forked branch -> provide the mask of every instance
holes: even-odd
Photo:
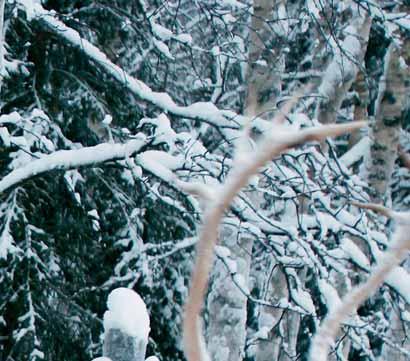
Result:
[[[271,134],[266,135],[255,152],[247,154],[246,158],[241,156],[241,162],[233,162],[234,166],[224,183],[208,206],[204,216],[202,229],[197,246],[196,262],[191,280],[190,293],[185,308],[183,338],[184,350],[188,361],[205,361],[209,360],[201,332],[201,327],[199,319],[208,282],[210,270],[212,264],[214,248],[218,237],[218,229],[225,211],[228,209],[234,198],[242,188],[246,186],[251,176],[257,174],[260,168],[287,149],[292,148],[310,141],[321,141],[328,137],[336,136],[353,131],[366,125],[365,121],[346,124],[332,125],[309,128],[297,131],[283,125],[278,125]],[[279,124],[283,114],[274,120],[274,124]],[[289,103],[284,112],[286,115],[290,110],[291,106]]]

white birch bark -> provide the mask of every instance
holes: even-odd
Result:
[[[384,76],[380,83],[383,87],[379,92],[378,102],[375,116],[370,125],[370,130],[369,135],[371,142],[365,158],[363,173],[365,179],[373,189],[372,200],[376,202],[380,202],[385,197],[391,177],[395,161],[398,154],[399,137],[401,125],[401,121],[404,111],[406,100],[406,94],[405,79],[409,76],[408,71],[401,66],[399,52],[392,44],[386,53]]]
[[[369,104],[369,95],[370,97],[368,86],[366,82],[365,75],[364,71],[359,71],[355,82],[352,87],[354,91],[355,91],[357,95],[357,99],[355,101],[355,105],[354,112],[353,121],[357,121],[366,120],[368,117],[368,113],[367,108]],[[353,132],[349,138],[349,149],[351,149],[354,145],[358,143],[362,137],[361,136],[360,132]]]
[[[265,113],[264,116],[269,116],[268,110],[275,107],[277,98],[281,90],[280,74],[284,69],[284,62],[277,48],[269,48],[265,45],[272,41],[273,36],[265,20],[274,17],[274,9],[281,5],[281,1],[263,0],[257,0],[254,4],[254,15],[252,19],[251,29],[248,71],[248,86],[245,113],[248,115]],[[266,334],[264,338],[259,338],[256,345],[255,354],[255,360],[259,361],[268,360],[277,360],[279,355],[280,345],[281,339],[275,335],[274,325],[281,317],[283,310],[275,309],[262,306],[259,310],[258,324],[259,330],[267,330]],[[281,271],[274,271],[274,273],[268,280],[267,298],[269,299],[272,295],[279,297],[288,295],[285,277]],[[254,202],[257,202],[257,196],[254,194]]]
[[[336,115],[347,92],[355,78],[359,67],[357,65],[362,63],[366,49],[370,30],[371,20],[367,15],[358,15],[353,24],[350,34],[346,36],[343,45],[347,50],[349,54],[340,54],[333,59],[327,69],[321,85],[319,91],[324,98],[319,104],[317,111],[317,118],[324,123],[330,123],[335,122]],[[293,312],[284,313],[280,310],[269,309],[265,307],[260,309],[259,324],[259,329],[269,327],[266,339],[258,341],[255,357],[256,361],[270,361],[275,360],[284,361],[293,360],[296,356],[296,347],[297,339],[300,323],[300,315]],[[287,283],[285,276],[281,275],[276,271],[272,278],[271,297],[288,297]],[[281,323],[281,328],[280,332],[274,329],[274,320],[278,320],[282,317],[284,317]],[[263,324],[270,319],[271,325]]]
[[[217,361],[235,361],[243,359],[246,339],[247,299],[230,278],[225,266],[220,262],[215,263],[211,286],[207,302],[207,307],[209,315],[207,331],[208,346],[211,359]],[[247,94],[245,102],[245,115],[251,117],[266,111],[276,105],[276,98],[280,91],[280,71],[276,70],[278,56],[270,46],[271,32],[266,22],[267,19],[272,18],[275,1],[269,0],[255,0],[251,20],[249,52],[247,75]],[[248,284],[252,250],[252,240],[244,236],[237,230],[230,229],[224,226],[221,231],[220,243],[229,249],[238,266],[236,274]],[[254,206],[259,209],[260,202],[256,193],[251,196]]]
[[[255,361],[264,361],[289,360],[296,356],[296,347],[297,335],[299,327],[300,316],[290,311],[268,307],[260,307],[258,320],[259,334],[256,340]],[[266,300],[271,302],[289,298],[289,291],[287,286],[286,277],[279,265],[275,264],[272,266],[273,272],[268,281]]]
[[[390,315],[391,335],[390,337],[393,342],[399,345],[406,350],[410,350],[410,340],[408,336],[408,325],[406,330],[405,322],[401,318],[405,312],[410,313],[410,306],[408,303],[403,305],[403,310],[392,309]],[[400,61],[402,66],[400,70],[402,73],[401,82],[397,88],[395,86],[396,91],[404,91],[407,96],[405,94],[406,99],[403,99],[404,107],[409,107],[410,103],[410,88],[402,88],[404,79],[409,79],[410,53],[410,38],[405,36],[399,50],[401,58]],[[398,361],[404,361],[408,359],[408,355],[403,354],[403,352],[387,344],[383,345],[381,360]],[[408,153],[405,153],[399,148],[398,156],[400,156],[404,166],[410,169],[410,158]],[[409,5],[402,4],[397,11],[402,12],[408,12],[410,9]],[[409,260],[402,266],[410,273],[410,263]]]
[[[391,332],[389,336],[393,343],[399,345],[406,350],[410,350],[410,340],[409,340],[405,324],[406,322],[401,319],[401,312],[398,310],[391,310],[390,319]],[[399,350],[385,343],[383,346],[381,360],[398,361],[407,361],[409,357]],[[407,304],[407,311],[408,313],[410,308]]]
[[[209,322],[207,330],[208,348],[209,353],[213,361],[235,361],[243,359],[246,338],[247,300],[246,296],[231,279],[230,270],[218,259],[214,265],[214,269],[207,302],[207,309],[209,316]],[[240,233],[240,230],[236,227],[224,225],[221,230],[221,243],[230,250],[230,257],[236,265],[236,275],[242,278],[245,285],[248,285],[250,261],[252,248],[252,240]]]
[[[185,308],[183,326],[183,343],[185,355],[189,361],[206,361],[210,360],[202,335],[200,323],[200,315],[207,289],[209,276],[212,266],[213,251],[218,239],[219,226],[224,214],[240,190],[248,184],[251,177],[259,172],[260,168],[267,164],[271,159],[285,151],[309,141],[321,141],[326,137],[344,134],[365,125],[365,122],[356,122],[352,124],[337,124],[302,129],[298,131],[286,126],[279,126],[276,132],[272,131],[266,134],[260,142],[258,149],[247,158],[234,159],[234,167],[221,187],[216,193],[213,199],[208,202],[204,217],[203,225],[196,248],[196,259],[191,279],[191,286]],[[289,113],[296,100],[285,104],[283,112],[277,115],[274,120],[277,124],[281,124]]]
[[[280,74],[284,67],[283,60],[280,53],[270,45],[272,41],[272,33],[266,20],[273,19],[274,7],[278,5],[282,1],[270,0],[255,0],[253,7],[253,15],[251,19],[249,53],[247,75],[247,97],[245,103],[245,115],[252,116],[267,111],[276,105],[276,99],[279,94],[281,89]]]
[[[366,49],[370,30],[371,20],[369,16],[358,14],[354,21],[349,33],[346,37],[343,44],[349,54],[341,54],[335,58],[329,66],[319,91],[325,97],[318,107],[318,119],[324,123],[335,122],[336,114],[341,105],[342,101],[355,78],[359,67],[357,65],[362,63]],[[260,361],[270,361],[275,360],[286,361],[296,357],[296,345],[301,316],[295,313],[266,307],[261,307],[259,311],[259,330],[266,330],[264,337],[259,339],[256,345],[255,360]],[[265,72],[254,72],[254,78],[250,77],[251,81],[248,89],[253,89],[253,96],[248,96],[247,111],[252,110],[256,113],[266,112],[275,101],[275,96],[280,90],[280,83],[275,78],[275,69],[264,68]],[[277,266],[270,280],[270,285],[267,299],[275,297],[289,298],[286,279]],[[267,12],[273,10],[273,2],[259,2],[259,7],[254,9],[255,15],[260,21]],[[272,86],[271,80],[275,85],[274,91],[271,91],[271,98],[266,104],[260,105],[263,94],[258,94],[257,90],[265,91],[264,87]],[[255,62],[262,56],[257,47],[250,57],[251,61]],[[276,322],[282,318],[280,331],[274,327]],[[260,38],[252,40],[260,46]],[[272,50],[271,57],[275,54]],[[271,74],[265,73],[271,70]],[[253,103],[258,105],[252,107]]]
[[[349,89],[356,78],[359,68],[362,64],[367,47],[371,24],[371,17],[366,13],[358,13],[351,23],[346,32],[346,36],[339,48],[335,49],[336,54],[326,69],[325,73],[318,91],[322,99],[319,102],[316,111],[316,118],[323,124],[327,124],[335,122],[337,114],[344,99]]]

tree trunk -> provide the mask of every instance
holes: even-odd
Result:
[[[258,327],[259,334],[256,340],[255,361],[269,361],[282,359],[281,354],[282,344],[290,340],[284,339],[283,330],[279,330],[277,326],[282,318],[285,317],[292,316],[282,309],[261,306],[259,310]],[[286,277],[283,272],[277,264],[270,266],[272,270],[271,275],[268,280],[268,284],[265,297],[268,302],[281,299],[288,299],[289,295],[287,286]],[[287,323],[282,321],[283,324]]]
[[[371,18],[367,13],[363,14],[359,13],[352,21],[352,25],[348,27],[347,35],[340,47],[335,49],[336,54],[328,66],[323,77],[322,82],[318,90],[322,98],[319,102],[316,111],[316,117],[321,123],[325,124],[334,123],[343,100],[352,84],[355,80],[360,66],[362,64],[367,47],[371,24]]]
[[[266,20],[273,19],[273,12],[274,8],[281,1],[267,0],[254,0],[253,13],[251,22],[249,52],[247,76],[247,95],[245,103],[245,115],[252,116],[265,112],[276,106],[276,99],[280,92],[281,88],[280,74],[284,67],[283,60],[280,53],[272,45],[272,32]]]
[[[113,361],[145,361],[145,353],[147,344],[147,340],[139,339],[136,337],[129,335],[123,331],[119,329],[110,329],[106,334],[104,340],[104,346],[103,355],[109,358]]]
[[[246,337],[247,299],[237,285],[233,283],[225,266],[220,262],[216,262],[214,270],[207,303],[209,314],[207,333],[209,352],[212,360],[219,361],[237,361],[242,359],[244,355]],[[255,0],[253,14],[251,21],[248,65],[246,78],[247,82],[247,93],[245,101],[245,115],[251,117],[267,111],[276,105],[276,99],[280,91],[280,72],[277,65],[279,56],[271,45],[272,34],[266,20],[273,19],[273,10],[276,2],[271,0]],[[242,235],[239,231],[226,226],[222,227],[220,244],[228,249],[232,257],[237,264],[237,274],[247,286],[249,276],[253,243],[251,239]],[[254,207],[259,208],[260,202],[257,193],[251,196]]]
[[[236,269],[229,269],[220,260],[216,260],[208,297],[207,302],[207,309],[209,314],[207,331],[208,347],[210,356],[213,361],[237,361],[243,359],[246,338],[247,302],[246,296],[233,281],[231,277],[235,271],[235,276],[242,280],[241,282],[247,287],[249,276],[249,271],[251,259],[252,243],[251,239],[241,234],[238,228],[230,226],[224,225],[221,234],[221,242],[223,246],[229,249],[230,253],[229,259],[234,262]]]
[[[399,137],[401,126],[401,122],[404,111],[406,99],[406,90],[405,86],[406,74],[400,62],[399,50],[392,44],[386,53],[384,79],[380,82],[386,84],[383,88],[379,90],[379,95],[377,100],[375,117],[371,120],[369,135],[371,142],[368,152],[365,158],[364,169],[364,177],[374,191],[372,195],[372,201],[377,202],[381,202],[385,197],[391,177],[395,161],[397,157],[397,151],[399,143]]]
[[[365,78],[366,74],[360,70],[355,81],[352,87],[356,94],[355,101],[354,114],[353,121],[360,121],[368,119],[368,113],[367,108],[369,104],[369,95],[370,97],[368,86]],[[361,137],[360,131],[356,131],[351,134],[349,138],[349,150],[356,144],[360,141]]]

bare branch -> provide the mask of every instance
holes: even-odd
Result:
[[[373,269],[367,281],[357,287],[351,292],[349,292],[342,302],[324,320],[318,332],[314,336],[311,347],[309,360],[314,361],[326,361],[330,347],[333,343],[341,323],[345,321],[357,308],[366,299],[385,281],[389,274],[407,255],[407,253],[410,249],[410,213],[397,213],[385,207],[375,204],[371,204],[354,203],[359,207],[375,211],[393,219],[397,222],[397,228],[395,232],[389,249],[381,260]]]
[[[379,213],[389,218],[392,218],[393,216],[393,211],[390,209],[381,205],[373,203],[363,203],[352,201],[351,204],[359,208],[371,210],[375,212]]]
[[[410,170],[410,155],[406,152],[405,151],[401,145],[399,145],[398,148],[398,153],[400,158],[403,163],[404,166]]]

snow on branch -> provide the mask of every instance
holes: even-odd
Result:
[[[286,150],[297,146],[309,141],[321,141],[327,137],[340,135],[364,127],[366,122],[359,122],[337,125],[328,125],[311,128],[307,128],[297,131],[289,127],[280,124],[285,114],[289,114],[292,102],[284,106],[283,113],[273,121],[277,125],[265,137],[259,145],[255,153],[239,154],[239,159],[234,159],[234,165],[225,182],[216,193],[214,199],[209,203],[204,216],[202,230],[197,244],[196,261],[191,280],[190,293],[185,308],[183,335],[184,350],[188,361],[205,361],[210,359],[204,344],[199,317],[207,287],[214,249],[218,236],[218,229],[224,214],[240,190],[246,186],[252,176],[258,172],[260,168],[273,158]]]
[[[51,154],[43,156],[42,158],[35,160],[20,168],[15,169],[0,181],[0,194],[19,183],[34,176],[53,170],[60,169],[70,169],[82,166],[87,166],[113,160],[123,159],[139,151],[146,142],[146,138],[140,134],[138,139],[134,139],[124,144],[111,144],[105,143],[90,147],[86,147],[75,150],[65,150],[57,151]]]
[[[178,116],[201,120],[218,127],[224,127],[231,128],[235,126],[224,114],[212,102],[200,102],[192,104],[189,106],[178,106],[167,93],[154,92],[148,85],[130,75],[120,67],[113,63],[102,51],[85,39],[81,37],[77,31],[67,26],[62,22],[55,18],[54,14],[46,10],[39,4],[34,4],[30,1],[24,0],[20,0],[29,18],[39,20],[41,24],[76,48],[82,51],[87,57],[98,65],[130,91],[134,95],[157,106],[162,109]],[[235,117],[237,122],[241,120],[241,117]]]
[[[383,282],[388,278],[391,273],[405,258],[410,250],[410,212],[402,213],[395,212],[381,205],[370,203],[365,204],[355,202],[354,205],[380,213],[385,216],[394,220],[397,227],[389,248],[373,269],[367,281],[357,287],[345,297],[325,319],[320,328],[313,338],[309,359],[311,361],[326,361],[328,356],[329,350],[338,332],[341,323],[345,321],[356,310],[358,306],[380,287]]]

